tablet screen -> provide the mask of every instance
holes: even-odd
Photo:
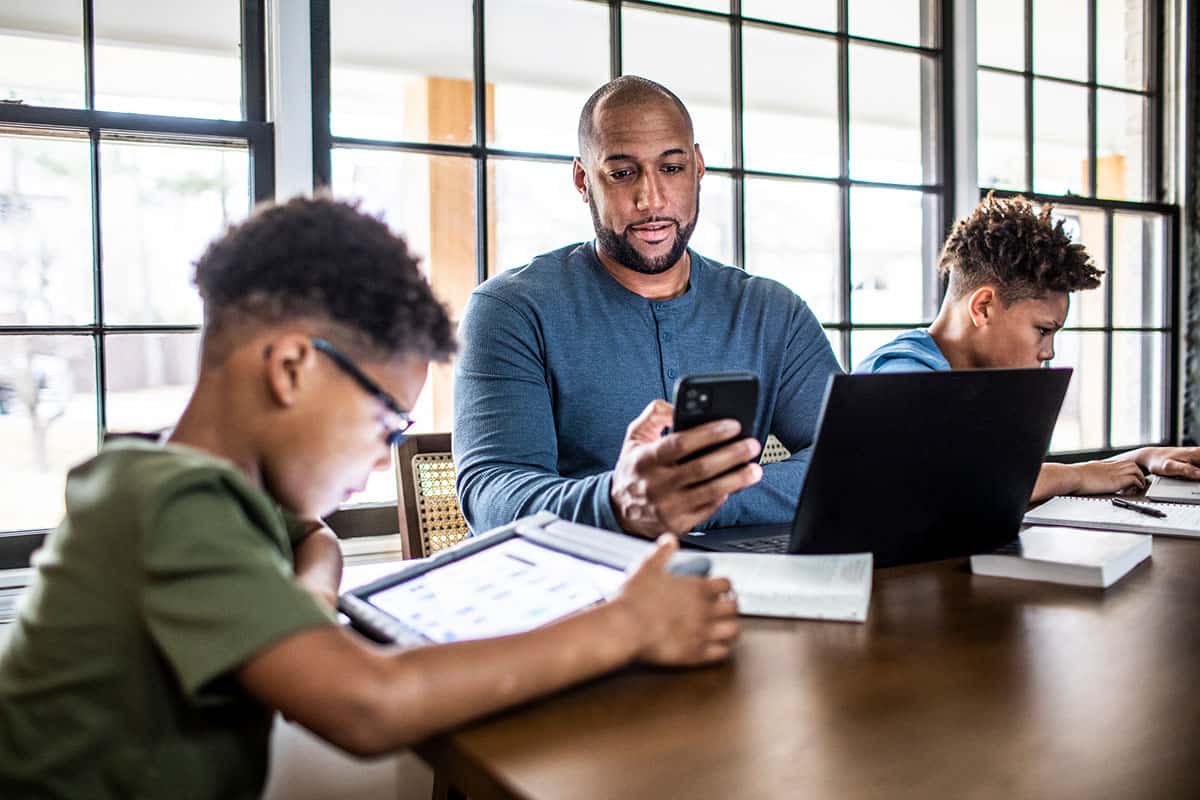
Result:
[[[498,636],[530,630],[614,596],[626,578],[622,571],[546,548],[516,536],[463,559],[435,569],[368,597],[367,601],[434,642],[441,643]]]

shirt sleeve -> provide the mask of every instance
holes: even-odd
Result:
[[[332,616],[294,581],[291,561],[270,532],[253,523],[249,511],[216,482],[185,488],[167,499],[149,523],[142,545],[144,576],[141,601],[144,619],[153,640],[188,695],[198,700],[206,686],[238,667],[266,646],[308,628],[332,624]]]
[[[460,328],[463,350],[458,362],[454,394],[455,414],[453,446],[457,472],[457,492],[466,519],[474,531],[483,531],[546,509],[565,519],[613,530],[620,529],[610,502],[611,470],[580,478],[565,478],[557,472],[558,452],[553,408],[539,332],[535,323],[503,299],[476,290],[467,305]]]
[[[791,522],[794,517],[815,436],[817,421],[829,377],[842,372],[827,338],[815,316],[807,306],[797,298],[789,333],[778,394],[775,398],[771,431],[792,454],[788,460],[763,465],[763,476],[760,482],[731,496],[715,515],[699,527],[706,528],[758,524],[779,524]]]
[[[876,374],[885,373],[918,372],[928,372],[935,371],[931,365],[925,361],[912,356],[898,355],[879,360],[871,371]]]

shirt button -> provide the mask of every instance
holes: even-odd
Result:
[[[663,340],[668,342],[671,340],[672,336],[670,332],[664,332],[662,335]]]
[[[675,370],[673,369],[668,369],[667,374],[669,378],[674,378],[676,374]]]

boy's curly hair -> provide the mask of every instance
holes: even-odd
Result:
[[[1017,301],[1044,296],[1048,292],[1071,292],[1098,287],[1103,272],[1095,266],[1082,244],[1072,242],[1064,230],[1063,220],[1052,220],[1052,205],[1044,204],[1039,213],[1026,198],[999,199],[990,193],[969,215],[955,224],[943,248],[938,265],[939,273],[949,277],[948,294],[959,299],[985,284],[995,285],[1002,303],[1009,305]]]
[[[456,350],[451,322],[445,307],[436,299],[404,242],[379,219],[358,210],[357,205],[322,197],[298,197],[282,205],[264,206],[213,242],[195,264],[194,281],[205,303],[205,357],[222,358],[219,341],[226,330],[248,325],[271,325],[295,319],[310,319],[326,326],[343,345],[368,357],[383,359],[412,354],[433,361],[446,361]]]

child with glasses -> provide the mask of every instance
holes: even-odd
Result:
[[[200,372],[192,397],[165,446],[132,440],[110,444],[67,477],[67,514],[37,557],[37,574],[0,662],[0,797],[88,798],[253,797],[263,788],[272,715],[275,710],[356,755],[387,752],[456,724],[637,661],[695,666],[726,659],[739,629],[728,581],[668,574],[665,563],[678,546],[669,536],[631,576],[617,598],[527,634],[399,651],[368,642],[334,622],[342,560],[335,536],[317,520],[362,487],[371,471],[390,465],[390,447],[402,436],[431,361],[446,361],[455,348],[450,320],[401,240],[376,219],[329,199],[299,199],[260,211],[213,243],[196,265],[195,281],[206,306]]]

